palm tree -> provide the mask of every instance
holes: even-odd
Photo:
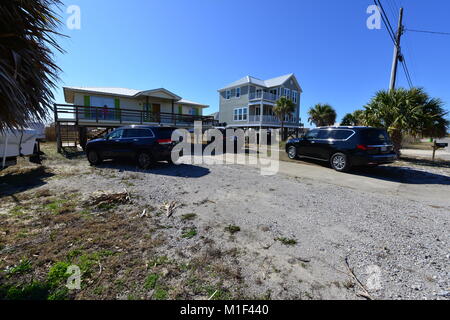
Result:
[[[286,116],[290,115],[294,112],[296,107],[294,103],[290,100],[285,97],[281,97],[276,101],[276,105],[273,107],[273,111],[276,116],[277,116],[281,123],[281,127],[282,139],[283,141],[285,139],[284,128],[284,124]]]
[[[315,106],[308,111],[309,119],[308,121],[312,124],[315,124],[317,127],[330,126],[334,125],[336,121],[337,116],[336,112],[333,107],[327,104],[316,104]]]
[[[419,134],[425,135],[430,135],[434,137],[439,137],[444,136],[449,124],[445,117],[447,113],[444,111],[442,101],[438,99],[432,99],[425,93],[423,89],[415,88],[407,90],[401,88],[396,90],[388,91],[384,90],[377,92],[375,96],[365,107],[364,115],[367,125],[384,128],[388,130],[393,142],[395,150],[399,155],[404,134],[410,134],[416,136]]]
[[[56,16],[54,9],[60,5],[60,0],[11,0],[2,2],[1,7],[0,38],[0,73],[1,77],[0,86],[0,132],[12,127],[24,127],[28,121],[42,121],[47,118],[54,98],[51,90],[55,87],[60,69],[56,65],[52,57],[51,47],[61,52],[63,51],[54,39],[54,35],[60,35],[55,31],[61,23]]]
[[[364,121],[363,116],[364,111],[362,110],[357,110],[352,113],[350,113],[346,114],[342,120],[341,125],[344,126],[358,126],[363,125]]]

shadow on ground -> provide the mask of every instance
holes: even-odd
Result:
[[[440,174],[416,169],[408,166],[409,161],[411,164],[427,166],[435,168],[450,168],[444,163],[443,165],[424,160],[412,160],[408,159],[404,166],[386,165],[375,167],[355,167],[349,172],[346,174],[361,176],[398,183],[413,184],[427,184],[450,185],[450,176]],[[306,159],[302,159],[297,163],[303,163],[309,165],[316,165],[333,170],[327,162]]]
[[[162,162],[159,162],[155,164],[150,168],[146,170],[139,169],[134,162],[130,161],[121,161],[117,160],[113,161],[105,162],[97,167],[102,168],[109,168],[116,169],[122,172],[124,171],[135,172],[140,172],[159,175],[168,176],[187,178],[199,178],[208,175],[211,171],[207,168],[189,164],[185,164],[175,165]]]
[[[350,173],[352,174],[394,182],[408,184],[429,184],[446,185],[450,185],[450,177],[448,176],[435,173],[418,170],[410,167],[390,166],[386,165],[386,166],[375,167],[371,168],[356,168]]]
[[[54,174],[48,171],[46,167],[42,166],[27,168],[15,168],[7,169],[5,173],[0,176],[0,197],[8,196],[34,188],[41,186],[46,184],[45,179],[53,176]]]

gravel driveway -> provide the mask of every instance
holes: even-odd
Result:
[[[136,205],[158,205],[172,200],[183,205],[174,213],[175,217],[195,212],[198,218],[195,223],[200,237],[210,239],[223,250],[239,250],[238,260],[232,263],[241,270],[246,296],[259,296],[270,291],[271,299],[355,299],[369,296],[376,299],[449,299],[450,295],[450,198],[450,168],[437,169],[402,163],[392,166],[357,172],[353,174],[340,174],[328,168],[309,163],[283,163],[279,175],[262,177],[258,168],[244,165],[189,165],[171,166],[163,164],[145,172],[136,169],[133,165],[110,163],[91,170],[84,160],[70,165],[70,170],[89,171],[78,178],[52,178],[47,183],[46,188],[65,190],[78,190],[86,195],[99,190],[123,191],[124,181],[130,194],[139,194]],[[232,234],[223,231],[228,226],[240,227],[240,231]],[[419,187],[438,196],[417,195]],[[66,164],[53,164],[62,168]]]

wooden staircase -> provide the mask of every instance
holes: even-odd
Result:
[[[79,129],[78,124],[74,121],[72,122],[60,122],[59,125],[60,147],[63,148],[70,147],[74,147],[76,148],[79,144],[80,143],[79,138]]]

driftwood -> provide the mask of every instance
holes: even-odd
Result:
[[[348,274],[352,277],[356,284],[360,287],[362,291],[357,291],[356,294],[369,300],[375,300],[370,294],[369,292],[359,279],[356,276],[354,272],[351,268],[348,261],[348,257],[345,258],[345,262],[348,272]]]
[[[124,188],[124,192],[119,193],[115,193],[97,192],[93,194],[88,202],[89,205],[93,205],[98,206],[109,204],[125,204],[130,202],[131,198],[129,192],[125,189]]]
[[[164,202],[163,207],[166,211],[166,215],[167,217],[171,217],[173,214],[176,208],[180,207],[179,206],[176,201],[171,201],[173,202],[165,203]]]

